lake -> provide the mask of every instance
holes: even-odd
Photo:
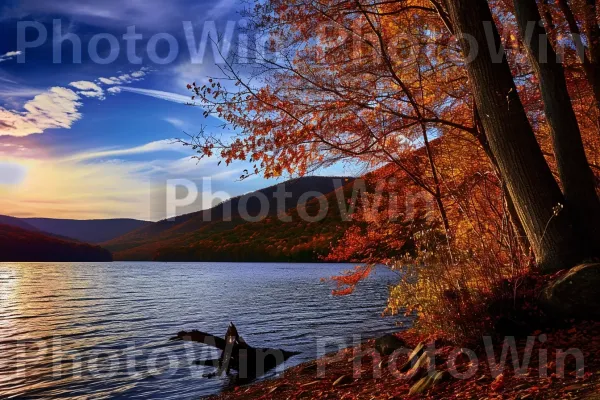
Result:
[[[219,392],[227,382],[227,378],[213,379],[202,378],[209,369],[194,365],[194,361],[217,355],[200,344],[167,340],[180,330],[198,329],[223,336],[230,321],[234,322],[243,338],[252,346],[281,348],[303,352],[285,362],[285,368],[315,358],[324,352],[350,346],[356,341],[396,330],[403,317],[380,317],[386,302],[388,285],[397,281],[397,275],[381,267],[350,296],[332,297],[331,284],[320,280],[354,267],[350,264],[218,263],[116,263],[0,263],[0,398],[131,399],[193,399]]]

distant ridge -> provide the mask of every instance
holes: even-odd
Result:
[[[102,262],[108,262],[112,261],[112,256],[110,252],[98,246],[75,242],[62,239],[42,233],[25,229],[12,225],[0,224],[0,262],[89,262],[93,261]]]
[[[109,219],[87,220],[58,219],[46,218],[19,218],[22,222],[31,226],[37,230],[52,234],[74,239],[79,241],[96,244],[110,240],[123,235],[129,232],[151,224],[150,222],[132,219]]]
[[[205,210],[180,216],[170,221],[165,219],[101,244],[112,252],[115,260],[144,261],[158,260],[163,261],[319,261],[319,256],[326,253],[332,241],[342,235],[348,224],[342,224],[339,214],[334,213],[337,209],[335,191],[350,187],[356,178],[352,177],[322,177],[318,176],[297,178],[230,199],[210,209],[210,220],[205,219]],[[318,202],[315,197],[305,198],[301,197],[309,192],[317,192],[329,203],[329,212],[326,218],[320,222],[310,223],[302,220],[298,215],[298,208],[314,209]],[[276,216],[278,212],[276,200],[273,195],[280,185],[285,185],[285,190],[292,195],[285,199],[284,210],[296,217],[293,224],[279,224]],[[256,196],[262,194],[268,199],[267,219],[259,222],[246,222],[237,211],[241,200],[247,201],[246,209],[249,215],[256,216],[260,211],[260,202]],[[223,220],[224,212],[231,205],[231,221]]]
[[[245,208],[250,215],[255,216],[260,212],[260,202],[255,195],[259,193],[264,195],[269,201],[268,215],[275,215],[278,211],[276,202],[273,196],[279,186],[284,185],[287,192],[291,193],[291,197],[285,199],[284,211],[289,210],[297,206],[301,196],[310,191],[318,192],[324,195],[334,191],[336,180],[340,181],[343,186],[357,179],[353,177],[331,177],[312,176],[293,179],[229,199],[209,209],[211,221],[222,221],[225,210],[230,206],[232,211],[231,220],[240,219],[239,210],[240,200],[244,197],[249,197]],[[114,242],[120,242],[141,237],[146,238],[157,237],[164,233],[176,234],[193,232],[209,224],[205,217],[205,210],[179,216],[170,220],[162,220],[133,231],[122,237],[116,238]]]
[[[39,231],[39,229],[19,218],[4,215],[0,215],[0,224],[16,227],[30,231]]]

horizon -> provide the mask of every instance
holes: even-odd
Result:
[[[161,208],[169,179],[185,179],[197,184],[205,177],[211,178],[213,191],[228,192],[231,197],[251,192],[282,181],[255,176],[241,180],[237,177],[252,166],[250,162],[237,162],[228,166],[220,165],[218,156],[197,160],[192,158],[196,153],[175,140],[203,129],[216,131],[223,122],[213,116],[204,119],[202,105],[190,106],[191,94],[185,86],[193,82],[204,82],[219,72],[219,55],[211,42],[213,32],[220,36],[234,26],[233,35],[239,35],[240,9],[233,1],[208,2],[177,1],[169,6],[169,13],[154,17],[155,2],[131,3],[121,9],[113,2],[98,3],[93,1],[53,4],[35,0],[15,1],[0,11],[0,23],[6,36],[0,45],[0,120],[0,207],[4,214],[21,218],[90,219],[128,218],[157,222],[165,217]],[[167,63],[161,62],[172,53],[161,39],[154,43],[154,52],[148,51],[154,36],[165,39],[176,38],[179,50]],[[357,175],[346,171],[354,167],[336,165],[318,170],[315,174]],[[116,57],[104,39],[97,41],[95,51],[90,50],[94,36],[119,38]],[[126,38],[132,28],[142,39],[134,41],[133,51],[140,60],[132,60]],[[43,36],[47,38],[41,44],[34,43]],[[203,210],[198,208],[185,213]]]
[[[213,198],[213,200],[219,200],[218,202],[214,202],[208,206],[193,207],[193,209],[182,213],[177,213],[173,218],[177,218],[192,214],[203,212],[217,207],[222,204],[237,198],[252,194],[259,191],[273,187],[286,184],[299,179],[308,179],[317,177],[321,178],[340,179],[360,179],[360,177],[347,175],[347,176],[342,175],[338,176],[328,175],[310,175],[296,178],[291,178],[275,183],[272,181],[266,180],[267,183],[271,183],[270,185],[229,197],[225,198]],[[20,216],[16,215],[0,214],[0,217],[4,216],[6,217],[20,219],[25,221],[30,220],[41,220],[45,219],[52,220],[77,221],[87,222],[96,221],[123,220],[134,220],[152,223],[167,220],[170,218],[165,218],[158,220],[147,220],[123,217],[115,218],[90,218],[86,219],[70,218],[59,218],[31,216]],[[194,204],[203,202],[201,196],[199,202],[194,201]],[[330,193],[327,193],[318,192],[322,195],[326,195]],[[277,200],[274,193],[274,198]]]
[[[1,398],[229,399],[414,398],[590,399],[600,392],[600,295],[600,11],[596,0],[389,0],[102,0],[3,0],[0,10],[0,258]]]

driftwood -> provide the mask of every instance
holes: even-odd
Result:
[[[256,348],[248,345],[242,337],[238,333],[237,329],[232,322],[228,328],[224,339],[211,334],[196,330],[180,332],[170,340],[179,340],[197,342],[223,350],[219,359],[203,360],[196,361],[196,365],[208,366],[216,368],[216,372],[205,376],[209,377],[229,374],[231,369],[238,371],[239,378],[246,379],[250,379],[258,377],[293,356],[299,354],[299,352],[292,352],[280,349],[264,348]]]

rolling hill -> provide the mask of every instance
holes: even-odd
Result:
[[[100,261],[98,262],[113,261],[110,252],[100,247],[82,243],[65,240],[39,232],[28,230],[12,225],[0,224],[0,262],[76,262]]]
[[[26,230],[35,232],[39,231],[39,229],[19,218],[10,216],[2,215],[0,215],[0,224],[11,226],[19,228]]]
[[[210,213],[202,211],[178,217],[171,221],[165,220],[154,223],[102,244],[106,248],[112,251],[115,260],[206,261],[318,261],[329,249],[332,242],[337,241],[351,223],[341,222],[335,190],[351,191],[355,178],[343,177],[305,177],[286,182],[233,198],[210,209]],[[258,222],[250,222],[243,219],[239,211],[240,205],[247,204],[246,208],[249,216],[257,216],[261,210],[257,195],[269,200],[262,211],[267,217]],[[321,221],[307,222],[301,215],[317,216],[321,201],[327,202],[328,212]],[[279,211],[273,195],[282,184],[289,195]],[[283,222],[276,216],[284,210],[289,216],[292,222]],[[230,206],[232,211],[230,219],[223,218]],[[307,197],[307,192],[312,192],[316,196]],[[346,193],[347,199],[351,193]]]
[[[104,242],[123,235],[129,232],[151,224],[150,222],[132,219],[111,219],[89,220],[54,219],[48,218],[19,218],[19,220],[37,230],[57,236],[69,238],[88,243],[96,243]]]

